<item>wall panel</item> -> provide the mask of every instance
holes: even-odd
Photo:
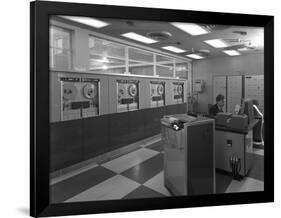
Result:
[[[137,110],[139,111],[134,111],[128,112],[129,128],[128,140],[128,144],[130,144],[136,142],[145,138],[145,127],[144,110]]]
[[[149,137],[160,133],[161,128],[160,119],[164,116],[165,112],[165,107],[157,107],[159,108],[155,108],[145,109],[144,112],[145,130],[144,132],[145,137]]]
[[[83,130],[82,129],[82,119],[77,119],[79,120],[75,120],[53,123],[50,126],[50,159],[50,170],[53,171],[75,164],[83,160],[82,137]]]
[[[94,117],[83,119],[82,120],[82,133],[83,155],[83,160],[87,160],[88,159],[107,152],[109,151],[109,119],[108,115],[101,115],[103,116]]]
[[[108,115],[109,119],[109,136],[108,134],[109,142],[109,150],[111,151],[115,149],[117,149],[123,146],[128,145],[129,141],[129,116],[127,112],[122,112],[124,113],[120,113],[110,114]]]

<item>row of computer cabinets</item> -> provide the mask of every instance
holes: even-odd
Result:
[[[126,112],[149,108],[164,107],[162,106],[186,103],[187,97],[187,81],[182,79],[147,78],[141,77],[107,75],[103,75],[82,73],[57,72],[50,72],[50,112],[50,121],[54,122],[72,120],[108,114]]]
[[[107,157],[112,158],[111,153],[126,146],[135,143],[152,136],[160,134],[161,130],[161,118],[166,115],[177,114],[182,114],[187,112],[187,106],[185,102],[181,104],[176,104],[154,108],[149,108],[121,113],[114,113],[90,117],[83,119],[70,120],[62,122],[56,122],[50,123],[50,169],[52,172],[66,168],[78,163],[88,160],[107,153]]]

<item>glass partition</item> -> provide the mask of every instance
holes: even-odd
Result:
[[[120,74],[124,74],[125,70],[125,63],[126,65],[125,58],[125,46],[105,40],[99,39],[94,37],[90,37],[89,40],[90,57],[89,60],[89,70],[97,72],[107,73]]]
[[[153,68],[154,62],[153,53],[138,49],[132,48],[128,48],[129,69],[130,74],[141,75],[153,76],[154,74]]]
[[[177,61],[175,69],[175,76],[178,78],[184,79],[188,79],[188,63],[180,61]]]
[[[90,36],[89,39],[89,70],[96,73],[113,74],[128,74],[160,77],[173,78],[177,77],[180,78],[187,79],[187,75],[188,63],[182,60],[148,51],[146,50],[129,46]]]
[[[173,78],[174,76],[174,59],[169,57],[160,55],[156,55],[156,74],[161,77],[169,77]]]

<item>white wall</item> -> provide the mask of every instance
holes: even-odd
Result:
[[[255,54],[250,54],[241,56],[229,57],[211,58],[204,60],[193,61],[193,81],[197,79],[201,79],[205,81],[205,87],[204,92],[198,95],[198,112],[208,112],[208,104],[212,104],[213,94],[213,76],[224,75],[247,75],[251,74],[253,75],[264,74],[264,58],[263,60],[264,54],[262,53]]]

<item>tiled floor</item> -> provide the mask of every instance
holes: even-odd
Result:
[[[89,167],[84,168],[80,171],[77,171],[51,181],[51,199],[52,203],[65,202],[90,201],[99,200],[144,198],[157,197],[164,197],[171,196],[170,192],[164,187],[163,162],[163,149],[161,141],[154,141],[153,144],[142,146],[138,149],[127,154],[116,158],[100,165],[94,163]],[[253,191],[263,191],[263,150],[254,149],[253,154],[254,162],[248,178],[247,176],[241,181],[234,180],[228,175],[216,172],[216,189],[217,193],[223,193]]]

